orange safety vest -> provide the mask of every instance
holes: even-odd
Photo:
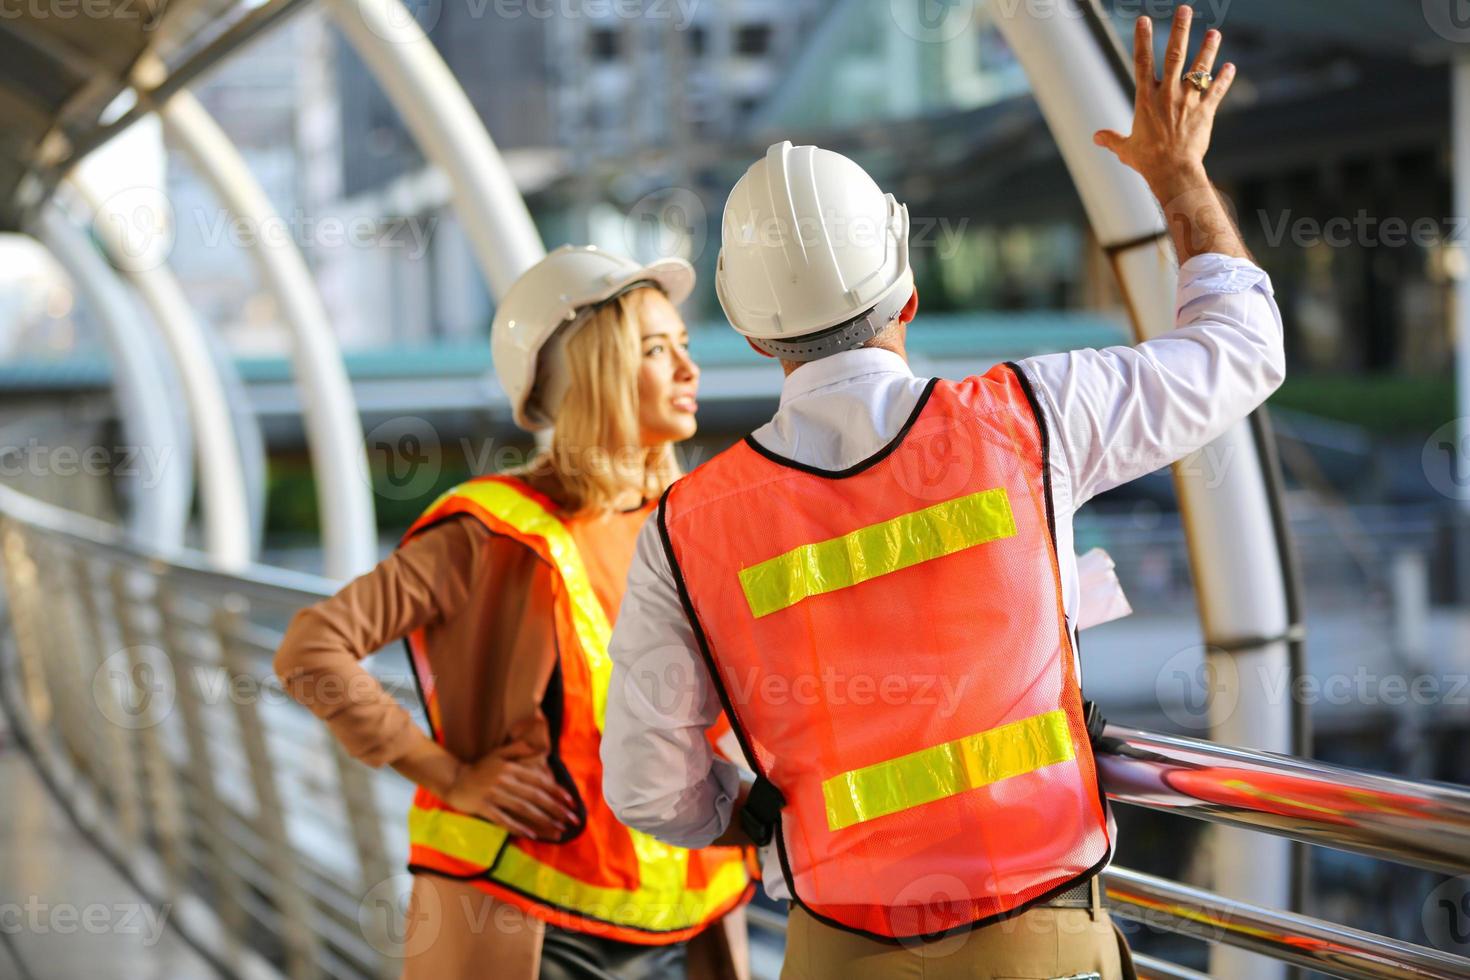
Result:
[[[407,531],[403,540],[452,515],[470,514],[491,531],[523,542],[554,569],[554,612],[563,702],[560,729],[553,742],[553,769],[564,769],[584,821],[571,839],[556,843],[522,839],[482,818],[459,812],[421,786],[409,814],[410,870],[475,881],[482,889],[554,925],[630,943],[661,945],[688,939],[753,895],[746,854],[737,848],[686,849],[670,846],[620,824],[603,798],[599,750],[611,665],[607,650],[612,627],[594,591],[575,541],[550,500],[513,478],[490,476],[471,480],[444,493]],[[407,637],[413,669],[435,739],[442,741],[439,708],[423,629]]]
[[[877,939],[927,938],[992,922],[1082,884],[1107,864],[1112,848],[1063,609],[1041,413],[1018,368],[1000,364],[985,375],[957,383],[932,380],[897,438],[876,455],[842,471],[821,470],[780,457],[748,438],[678,481],[661,500],[658,520],[686,613],[750,763],[774,795],[777,851],[794,900],[822,922]]]

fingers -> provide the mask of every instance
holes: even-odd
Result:
[[[1135,24],[1134,54],[1135,64],[1135,83],[1137,91],[1141,94],[1149,90],[1156,81],[1153,59],[1153,32],[1151,19],[1147,16],[1140,16]]]
[[[525,784],[521,784],[516,787],[524,799],[536,806],[541,812],[555,819],[561,825],[563,830],[567,826],[576,825],[577,817],[574,811],[545,789]]]
[[[553,805],[565,811],[570,819],[575,823],[576,817],[575,813],[576,803],[575,798],[559,784],[548,770],[543,767],[520,764],[510,764],[506,770],[507,778],[518,786],[537,791],[553,801]]]
[[[1201,47],[1195,58],[1190,70],[1212,72],[1222,38],[1221,32],[1215,29],[1210,29],[1205,33]]]
[[[532,831],[532,836],[538,839],[555,839],[561,837],[566,828],[566,823],[556,815],[554,808],[549,811],[541,809],[534,801],[524,796],[513,796],[507,795],[495,801],[497,808],[520,821]]]
[[[1208,90],[1204,95],[1203,104],[1212,110],[1218,107],[1226,94],[1236,74],[1235,64],[1227,62],[1212,82]]]
[[[1176,9],[1168,42],[1164,62],[1162,84],[1170,91],[1177,91],[1182,83],[1181,78],[1187,50],[1193,9],[1186,5],[1181,5]]]
[[[1117,154],[1126,140],[1126,137],[1114,130],[1106,129],[1095,132],[1093,138],[1094,143]]]
[[[537,834],[528,827],[522,824],[500,808],[488,803],[483,806],[479,815],[493,823],[503,827],[514,835],[534,840],[540,839]]]

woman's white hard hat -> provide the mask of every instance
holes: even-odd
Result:
[[[717,266],[716,294],[732,326],[764,352],[789,360],[808,361],[863,344],[887,326],[903,309],[914,290],[908,250],[909,212],[849,158],[830,150],[783,141],[774,145],[740,177],[727,200],[722,219],[722,245]]]
[[[696,274],[690,263],[680,258],[667,258],[645,265],[593,246],[561,245],[520,275],[499,303],[491,330],[492,356],[497,377],[510,402],[517,425],[531,432],[550,426],[568,386],[568,372],[561,352],[567,339],[590,319],[591,309],[641,285],[657,286],[675,305],[685,300],[693,289]]]

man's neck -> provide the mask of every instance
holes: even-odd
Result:
[[[880,349],[889,351],[896,354],[907,362],[907,357],[905,345],[901,343],[880,343],[870,344],[856,349],[860,350],[867,349]],[[785,376],[789,377],[793,372],[804,364],[813,363],[809,361],[804,362],[784,360],[780,360]]]

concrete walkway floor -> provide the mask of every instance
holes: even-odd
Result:
[[[151,906],[75,827],[4,724],[0,714],[0,864],[0,980],[112,980],[215,980],[219,974],[167,924],[169,909]]]

